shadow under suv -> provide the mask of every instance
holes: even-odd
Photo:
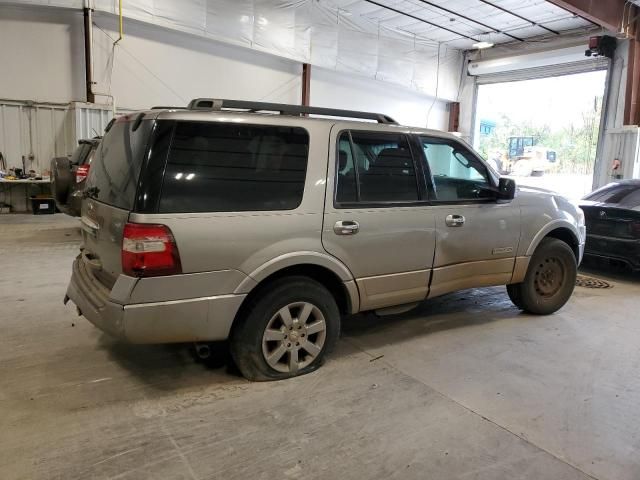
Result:
[[[502,178],[462,141],[444,132],[400,126],[383,114],[226,100],[196,99],[185,109],[162,108],[123,116],[109,127],[94,156],[82,205],[83,242],[66,295],[87,319],[105,332],[134,343],[203,342],[229,339],[232,356],[245,377],[255,380],[279,379],[310,372],[321,364],[338,339],[341,315],[373,310],[380,314],[405,312],[423,300],[460,289],[505,284],[515,305],[530,313],[549,314],[563,306],[572,293],[585,239],[584,215],[573,203],[549,191],[514,186],[513,180]]]

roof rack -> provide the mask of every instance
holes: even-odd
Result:
[[[266,111],[277,112],[283,115],[316,115],[374,120],[383,124],[398,124],[395,120],[387,115],[379,113],[357,111],[318,107],[314,107],[286,104],[223,99],[203,98],[198,98],[193,100],[189,103],[187,108],[191,110],[210,110],[219,111],[224,109],[241,110],[245,110],[251,112]]]

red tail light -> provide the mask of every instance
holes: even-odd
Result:
[[[127,223],[124,228],[121,257],[123,273],[130,276],[141,277],[146,277],[178,274],[182,272],[179,254],[174,238],[169,228],[163,225],[155,224],[145,224]]]
[[[86,164],[87,165],[81,165],[77,167],[76,174],[76,182],[79,183],[86,179],[88,175],[89,171],[90,165]]]
[[[640,221],[634,221],[629,224],[629,226],[630,234],[636,238],[640,238]]]

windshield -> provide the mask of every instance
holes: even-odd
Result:
[[[640,184],[615,183],[608,185],[597,190],[588,195],[583,199],[587,200],[609,204],[615,204],[619,207],[632,209],[640,207]]]

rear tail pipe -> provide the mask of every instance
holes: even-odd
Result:
[[[211,349],[209,345],[205,343],[194,343],[195,352],[198,358],[202,360],[208,359],[211,355]]]

